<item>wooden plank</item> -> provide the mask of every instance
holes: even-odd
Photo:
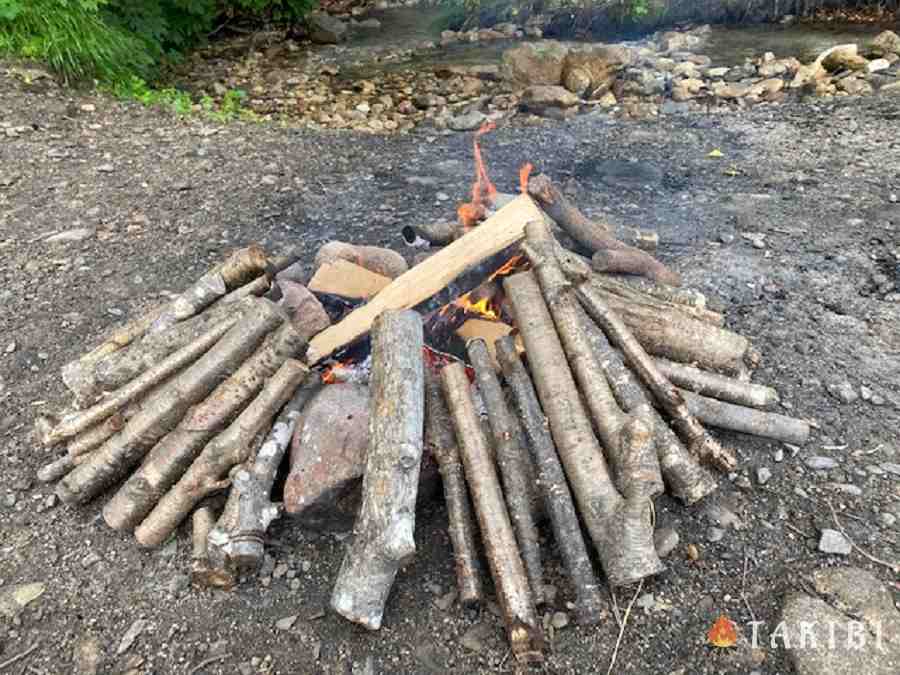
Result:
[[[387,309],[404,309],[416,306],[449,284],[458,276],[483,259],[522,239],[525,225],[530,221],[544,221],[546,217],[536,204],[527,195],[520,195],[480,225],[396,279],[365,305],[356,309],[339,323],[323,331],[311,340],[306,358],[310,365],[317,363],[366,334],[377,316]]]
[[[324,263],[320,266],[308,284],[308,290],[317,293],[326,293],[352,299],[370,299],[392,282],[390,278],[370,271],[352,262],[341,259],[335,259]]]

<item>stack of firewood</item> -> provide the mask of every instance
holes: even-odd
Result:
[[[426,449],[438,461],[444,486],[461,603],[478,603],[485,591],[478,543],[482,544],[514,654],[525,661],[540,656],[543,640],[536,612],[544,592],[536,512],[546,514],[574,589],[578,620],[588,624],[599,619],[598,579],[588,550],[592,544],[609,585],[629,585],[663,569],[653,545],[652,503],[664,490],[690,505],[717,488],[707,465],[732,472],[737,458],[705,430],[704,424],[800,444],[809,436],[806,422],[759,410],[777,400],[775,390],[749,382],[749,369],[759,360],[746,339],[724,328],[723,316],[706,308],[702,294],[676,288],[681,279],[644,249],[618,241],[607,226],[585,218],[545,176],[523,176],[523,191],[473,228],[416,228],[443,246],[410,268],[396,252],[332,242],[318,252],[313,278],[302,286],[291,272],[297,257],[270,258],[256,245],[237,252],[168,303],[117,331],[103,344],[64,368],[63,377],[81,409],[39,422],[39,436],[46,445],[66,445],[66,453],[38,473],[67,504],[83,504],[116,487],[102,514],[108,526],[132,533],[141,546],[159,546],[193,513],[195,580],[206,585],[229,586],[262,561],[266,529],[281,512],[271,490],[304,407],[322,388],[323,370],[366,337],[370,337],[370,424],[360,512],[331,600],[335,611],[374,630],[379,627],[396,571],[415,553],[413,534],[420,461]],[[513,320],[500,331],[467,340],[463,360],[438,368],[422,355],[428,341],[422,316],[479,289],[487,279],[504,298]],[[340,319],[332,323],[320,301],[345,300]]]

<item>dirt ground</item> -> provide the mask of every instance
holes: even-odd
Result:
[[[79,509],[56,505],[34,472],[52,457],[31,435],[35,416],[69,404],[58,371],[115,325],[183,286],[234,247],[257,241],[274,251],[299,244],[310,261],[319,244],[332,238],[403,248],[401,226],[450,215],[471,180],[470,136],[421,130],[394,137],[301,131],[274,125],[216,124],[61,90],[0,75],[0,465],[0,595],[19,583],[42,582],[46,591],[14,618],[0,614],[0,663],[36,644],[36,649],[7,672],[72,673],[75,648],[98,643],[106,672],[183,673],[512,672],[500,620],[488,609],[472,615],[442,601],[455,585],[443,506],[438,502],[418,514],[416,561],[398,577],[380,633],[367,633],[326,610],[346,537],[305,532],[289,521],[275,523],[266,575],[227,593],[191,589],[187,575],[191,548],[185,531],[160,551],[142,551],[130,538],[108,530],[99,515],[103,499]],[[675,528],[681,537],[662,574],[644,585],[622,641],[615,672],[654,673],[791,672],[783,648],[714,649],[705,634],[719,614],[729,615],[749,638],[751,619],[763,620],[762,637],[775,628],[785,592],[807,587],[808,575],[819,567],[853,563],[894,584],[889,571],[860,554],[829,556],[817,551],[819,529],[833,526],[831,503],[849,537],[872,557],[899,560],[900,475],[900,297],[890,291],[900,276],[900,139],[900,99],[870,97],[843,104],[824,102],[636,122],[589,115],[564,124],[500,129],[484,142],[492,175],[501,188],[515,189],[518,166],[528,159],[577,191],[577,200],[587,211],[660,231],[663,257],[726,312],[728,325],[751,338],[764,357],[755,379],[779,388],[786,413],[815,420],[819,427],[803,449],[722,433],[742,460],[739,474],[720,477],[720,491],[706,503],[688,509],[665,497],[657,502],[658,525]],[[605,672],[618,634],[611,601],[607,619],[597,628],[554,629],[543,670],[555,673]],[[573,596],[549,540],[547,574],[559,592],[548,612],[563,611]],[[47,243],[49,234],[87,227],[82,241]],[[147,622],[132,646],[117,655],[125,632],[139,619]],[[805,461],[814,456],[836,460],[832,470],[811,470]],[[631,589],[616,594],[620,612],[633,596]],[[687,545],[696,545],[700,559],[689,560]]]

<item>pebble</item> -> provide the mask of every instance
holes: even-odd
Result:
[[[58,233],[46,238],[45,242],[50,243],[59,243],[78,242],[86,240],[94,236],[95,232],[92,228],[74,228],[69,230]]]
[[[138,619],[133,622],[123,636],[116,650],[116,655],[120,656],[130,649],[136,640],[137,638],[146,627],[148,622],[144,620]]]
[[[692,561],[697,561],[700,557],[700,552],[697,546],[693,543],[689,543],[686,547],[686,551],[688,559]]]
[[[852,552],[852,546],[845,536],[840,531],[829,529],[822,529],[818,547],[819,551],[827,554],[848,555]]]
[[[858,486],[848,483],[830,483],[829,487],[838,491],[855,496],[860,496],[863,494],[863,490]]]
[[[658,555],[661,559],[666,557],[671,554],[674,549],[678,546],[680,539],[678,532],[674,528],[668,527],[664,527],[654,531],[654,544]]]
[[[879,516],[881,523],[884,527],[890,528],[897,524],[897,516],[887,512],[882,512]]]
[[[493,631],[492,627],[486,623],[478,623],[471,627],[465,632],[460,640],[460,644],[466,649],[476,653],[480,653],[486,649],[485,641]]]
[[[83,568],[87,568],[102,561],[102,557],[97,553],[92,551],[83,558],[81,563]]]
[[[782,462],[784,459],[784,450],[781,448],[776,448],[773,453],[773,460],[778,463]]]
[[[827,470],[836,468],[838,466],[838,462],[830,457],[820,456],[812,456],[805,459],[804,462],[807,467],[813,470]]]
[[[715,543],[720,541],[724,538],[725,530],[721,528],[715,527],[710,527],[707,532],[707,538],[711,543]]]
[[[289,615],[291,616],[284,617],[278,620],[275,625],[278,630],[287,631],[291,629],[298,619],[298,615]]]
[[[758,467],[756,473],[757,482],[761,485],[765,485],[772,477],[772,471],[766,467]]]
[[[888,473],[898,476],[900,476],[900,463],[885,462],[880,465],[883,470]]]
[[[96,168],[98,172],[106,173],[110,173],[114,171],[114,167],[111,163],[107,163],[101,165]]]
[[[554,613],[552,617],[550,622],[552,627],[558,630],[568,626],[570,622],[568,614],[565,612],[559,611]]]
[[[454,589],[439,597],[435,601],[435,605],[444,612],[450,609],[457,598],[458,592]]]
[[[12,354],[17,348],[17,343],[14,341],[12,341],[6,345],[5,349],[5,353],[10,354]]]
[[[643,593],[635,602],[636,606],[648,612],[652,610],[656,603],[654,594],[650,593]]]
[[[859,396],[850,382],[846,381],[841,383],[827,386],[827,391],[835,398],[845,404],[850,404],[858,400]]]

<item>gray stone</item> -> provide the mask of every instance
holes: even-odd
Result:
[[[900,463],[884,462],[880,466],[885,472],[890,473],[897,476],[900,476]]]
[[[506,78],[522,85],[561,85],[565,59],[569,49],[557,41],[527,42],[503,53],[503,62],[504,74]]]
[[[559,611],[554,613],[551,619],[550,624],[554,629],[559,630],[568,626],[570,622],[568,614],[561,611]]]
[[[822,530],[818,546],[819,551],[827,554],[842,555],[849,555],[852,550],[852,546],[845,536],[839,531],[826,528]]]
[[[477,653],[484,651],[487,647],[486,642],[494,632],[493,628],[489,623],[481,622],[468,629],[463,635],[460,640],[460,644],[467,650]]]
[[[882,525],[887,528],[892,528],[896,525],[897,521],[897,517],[893,514],[885,511],[879,514],[879,519]]]
[[[344,40],[347,38],[347,27],[344,22],[322,11],[315,11],[306,16],[306,26],[309,37],[312,42],[320,44],[335,44]]]
[[[93,636],[86,636],[77,642],[73,650],[73,668],[75,675],[95,675],[99,672],[103,657],[102,647],[98,639]]]
[[[891,54],[900,54],[900,37],[894,31],[886,30],[881,33],[873,40],[872,45],[875,50],[882,55]]]
[[[710,527],[707,532],[707,538],[709,542],[714,543],[721,541],[724,537],[725,533],[724,529],[716,527]]]
[[[807,467],[813,470],[828,470],[836,468],[838,466],[838,462],[830,457],[820,456],[812,456],[805,459],[804,462]]]
[[[674,528],[668,527],[664,527],[654,531],[654,543],[657,553],[660,558],[664,558],[671,554],[673,550],[677,547],[680,541],[680,537],[678,533]]]
[[[756,477],[757,481],[760,485],[764,485],[770,480],[772,476],[772,472],[769,468],[765,467],[758,467],[756,471]]]
[[[648,612],[652,610],[656,603],[654,594],[650,593],[645,593],[638,597],[635,603],[636,606]]]
[[[47,238],[44,242],[51,243],[59,243],[78,242],[86,240],[94,236],[95,232],[92,228],[76,228],[55,234]]]
[[[825,673],[832,675],[894,675],[900,668],[900,614],[893,605],[890,591],[872,574],[856,568],[821,569],[814,574],[815,590],[826,599],[796,593],[788,597],[782,614],[783,630],[781,643],[785,648],[798,675],[817,675]]]
[[[276,621],[275,625],[277,629],[283,631],[287,631],[291,629],[298,619],[298,615],[294,614],[282,618]]]
[[[458,115],[451,115],[447,121],[447,126],[452,130],[461,132],[474,130],[481,126],[486,119],[486,115],[475,109]]]

